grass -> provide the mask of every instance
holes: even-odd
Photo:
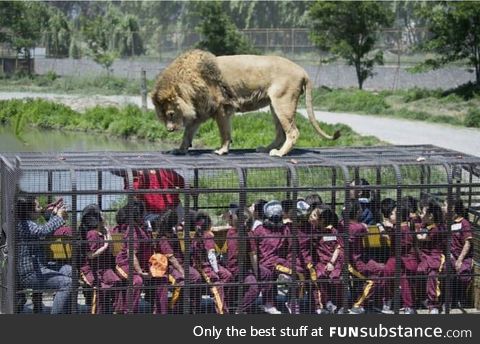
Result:
[[[480,115],[478,109],[480,105],[480,89],[472,84],[467,84],[455,89],[445,91],[441,90],[431,90],[416,88],[405,90],[375,92],[355,89],[344,89],[332,90],[324,87],[314,91],[314,105],[316,109],[337,112],[352,112],[362,114],[379,115],[405,118],[409,119],[471,127],[480,128]]]
[[[67,106],[40,99],[32,99],[20,100],[10,100],[0,101],[0,125],[11,125],[16,124],[18,135],[29,126],[45,129],[102,133],[119,137],[145,139],[151,141],[166,141],[180,145],[182,132],[172,133],[167,132],[164,125],[157,120],[153,110],[143,113],[139,107],[130,105],[123,108],[109,107],[96,107],[88,109],[83,113],[76,112]],[[254,148],[267,145],[273,140],[275,130],[270,113],[251,113],[233,117],[233,148]],[[297,115],[297,123],[301,134],[296,147],[356,146],[369,146],[381,143],[377,138],[369,136],[360,136],[349,127],[345,125],[332,125],[321,123],[322,127],[329,133],[339,130],[343,133],[339,140],[333,141],[323,139],[316,133],[308,121],[303,116]],[[194,143],[194,147],[216,147],[220,144],[217,126],[212,120],[202,125]]]

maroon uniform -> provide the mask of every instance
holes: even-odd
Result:
[[[365,281],[361,295],[359,297],[353,306],[356,307],[362,307],[365,301],[373,296],[374,292],[379,290],[384,284],[380,278],[384,276],[384,264],[379,263],[372,259],[367,259],[364,254],[363,240],[368,233],[367,225],[360,223],[354,222],[349,224],[350,261],[349,270],[352,275]]]
[[[257,254],[259,258],[259,277],[262,282],[273,282],[277,277],[280,272],[288,273],[289,269],[288,266],[287,255],[290,248],[290,231],[287,226],[283,226],[276,230],[275,231],[262,225],[257,227],[254,233],[255,243],[253,249]],[[274,289],[272,284],[267,283],[262,286],[263,303],[268,304],[274,304]]]
[[[106,250],[101,254],[93,258],[88,258],[88,253],[92,254],[104,246],[105,242],[104,235],[97,230],[93,229],[88,231],[86,235],[87,243],[83,247],[82,255],[84,258],[84,262],[80,270],[82,278],[86,284],[95,289],[91,312],[94,314],[100,314],[105,313],[111,308],[114,294],[107,290],[115,286],[121,281],[114,271],[115,262],[110,250]]]
[[[429,308],[437,308],[441,305],[439,299],[441,294],[440,283],[438,277],[439,273],[444,269],[445,261],[445,257],[443,253],[444,249],[445,235],[445,229],[443,225],[434,225],[427,226],[426,231],[426,240],[419,241],[420,255],[420,260],[417,271],[420,274],[427,275],[427,303]]]
[[[206,283],[210,285],[210,289],[214,297],[217,313],[221,314],[228,313],[228,308],[225,301],[223,283],[227,283],[232,278],[230,272],[219,264],[218,264],[218,272],[214,271],[208,259],[208,252],[215,249],[214,234],[210,231],[204,231],[201,237],[194,237],[192,240],[192,252],[195,268],[199,271]]]
[[[139,262],[140,266],[144,272],[149,272],[149,260],[153,253],[154,253],[152,245],[150,233],[135,225],[133,233],[133,248]],[[130,234],[130,226],[124,234],[124,243],[121,252],[116,256],[117,272],[124,280],[128,280],[129,268],[129,254],[128,250],[129,244],[128,242]],[[132,312],[137,313],[139,309],[139,304],[141,293],[141,288],[144,283],[144,280],[140,274],[134,272],[133,277],[133,297]],[[127,303],[130,297],[130,288],[126,291],[124,290],[120,291],[120,295],[117,296],[117,304],[116,311],[120,313],[127,313]]]
[[[238,263],[238,254],[239,256],[238,242],[239,236],[236,228],[232,227],[227,231],[227,236],[226,240],[227,244],[227,269],[232,275],[232,281],[243,282],[244,286],[244,293],[243,300],[239,301],[238,312],[246,312],[255,302],[259,294],[259,289],[256,278],[251,268],[247,269],[244,278],[239,275],[240,271]],[[232,298],[236,296],[231,294],[235,293],[235,288],[232,288],[229,294]],[[252,239],[253,233],[249,231],[247,237]],[[246,266],[250,267],[249,261],[245,261]],[[245,255],[245,259],[249,259],[249,257]]]
[[[326,301],[331,301],[335,304],[341,304],[342,297],[341,278],[341,272],[344,261],[343,240],[336,228],[329,226],[325,228],[330,232],[324,232],[320,233],[320,237],[316,246],[316,272],[317,276],[320,280],[320,298],[316,299],[317,305],[321,304],[325,304]],[[336,249],[340,250],[332,271],[328,271],[326,267],[331,260]]]
[[[466,241],[472,239],[473,235],[471,225],[469,221],[462,217],[455,220],[453,225],[451,227],[451,250],[450,250],[452,257],[452,266],[455,267],[455,264],[462,251]],[[473,262],[473,251],[471,247],[469,251],[466,255],[463,260],[462,265],[460,269],[457,273],[459,279],[465,287],[470,283],[471,279],[472,266]]]
[[[399,240],[401,254],[400,258],[401,262],[400,289],[404,307],[413,308],[413,301],[411,285],[411,277],[416,273],[418,265],[417,256],[414,249],[414,237],[415,233],[411,229],[409,224],[405,222],[401,224],[401,234]],[[391,299],[393,290],[392,289],[393,278],[395,274],[395,270],[396,260],[395,255],[397,242],[396,244],[394,234],[396,229],[391,227],[386,227],[386,230],[390,237],[391,246],[390,257],[385,264],[385,268],[384,272],[386,277],[386,286],[387,298]]]
[[[179,243],[177,238],[170,239],[163,236],[158,242],[157,247],[158,252],[168,257],[175,257],[181,266],[183,262],[183,256],[181,252]],[[175,307],[180,295],[181,290],[185,283],[183,274],[171,264],[169,264],[169,274],[168,278],[170,283],[175,286],[172,297],[171,309]],[[194,285],[201,283],[201,277],[199,272],[191,266],[189,268],[189,282]],[[192,287],[190,290],[191,300],[195,309],[199,309],[200,297],[198,287]],[[168,294],[162,295],[162,302],[161,309],[167,309]]]

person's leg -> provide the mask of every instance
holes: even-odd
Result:
[[[56,271],[48,269],[42,269],[41,274],[41,280],[42,288],[51,289],[55,290],[55,295],[52,306],[51,314],[61,314],[70,312],[70,300],[72,283],[72,279],[68,276]]]
[[[254,275],[250,273],[245,278],[243,282],[244,292],[243,298],[239,303],[238,312],[243,313],[241,312],[246,312],[251,309],[255,302],[259,294],[259,287],[256,279]]]

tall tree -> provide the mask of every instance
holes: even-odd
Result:
[[[316,46],[331,53],[334,58],[344,58],[347,64],[355,67],[359,88],[362,89],[365,80],[373,75],[373,68],[375,64],[383,64],[383,51],[374,52],[374,48],[377,38],[377,32],[382,28],[391,26],[395,17],[389,5],[379,2],[362,1],[356,2],[330,2],[316,1],[309,10],[309,17],[312,22],[311,38]]]
[[[418,12],[419,15],[427,20],[427,27],[431,34],[431,36],[421,47],[424,51],[437,53],[437,57],[425,61],[418,67],[438,68],[446,64],[456,61],[466,61],[468,65],[472,66],[474,70],[476,79],[476,85],[480,86],[480,2],[454,2],[444,1],[442,2],[425,4]]]
[[[250,53],[254,51],[253,49],[247,41],[237,29],[235,25],[222,8],[222,3],[219,1],[211,1],[207,2],[199,2],[198,13],[203,20],[198,28],[198,31],[204,38],[196,45],[200,48],[208,50],[216,55],[229,55],[246,53]]]

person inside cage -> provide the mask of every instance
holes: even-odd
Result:
[[[264,206],[267,202],[267,201],[263,199],[259,199],[250,205],[249,210],[251,212],[253,219],[252,228],[251,226],[251,231],[254,232],[256,228],[262,225],[264,216],[263,210]]]
[[[348,218],[348,237],[350,249],[349,264],[348,268],[352,276],[356,278],[361,284],[359,296],[353,295],[356,300],[353,304],[350,313],[357,314],[365,313],[365,307],[366,302],[372,300],[375,293],[381,293],[383,284],[384,264],[378,262],[372,259],[367,256],[364,247],[364,241],[368,234],[368,227],[362,220],[364,209],[362,205],[359,201],[354,201],[350,204],[349,211],[345,214]]]
[[[122,288],[117,292],[115,311],[117,313],[127,313],[130,311],[138,314],[142,289],[144,285],[148,287],[147,293],[151,295],[151,290],[156,287],[150,285],[151,277],[149,259],[154,253],[151,233],[144,226],[145,207],[142,201],[135,200],[128,203],[126,206],[127,217],[132,225],[124,233],[122,249],[116,257],[116,272],[123,281]],[[130,261],[130,248],[133,248],[133,262],[132,281],[133,285],[129,287]],[[130,243],[130,236],[134,238]]]
[[[341,276],[342,268],[344,261],[344,248],[343,239],[339,234],[337,229],[338,223],[338,218],[334,211],[329,207],[325,205],[320,205],[311,211],[308,219],[315,232],[314,255],[314,261],[316,262],[315,271],[318,287],[317,291],[315,295],[316,314],[334,314],[338,308],[338,314],[344,313],[343,305],[343,292]]]
[[[400,279],[399,284],[402,303],[403,313],[408,314],[415,314],[414,304],[413,289],[415,282],[413,279],[417,271],[418,263],[418,253],[415,244],[415,227],[411,220],[411,214],[414,209],[414,206],[407,197],[401,200],[401,211],[397,211],[397,202],[390,198],[387,198],[381,201],[381,212],[384,219],[383,223],[379,227],[382,237],[390,243],[389,257],[385,265],[384,276],[385,274],[385,297],[382,312],[388,314],[394,313],[391,308],[394,291],[394,282],[396,263],[396,247],[400,244]],[[400,235],[397,240],[395,237],[397,222],[400,222]]]
[[[323,201],[320,195],[316,193],[314,193],[307,195],[305,198],[305,202],[309,205],[312,210],[315,208],[320,207],[323,203]]]
[[[151,214],[146,217],[147,226],[151,226],[153,233],[156,233],[155,248],[155,252],[165,255],[168,260],[168,281],[173,287],[172,297],[169,305],[167,306],[168,298],[168,293],[160,294],[162,303],[161,308],[164,313],[169,306],[171,312],[177,314],[182,313],[181,306],[181,294],[184,288],[185,280],[185,271],[183,265],[183,254],[181,250],[178,237],[176,233],[176,228],[178,224],[178,217],[175,210],[169,209],[161,215],[155,214]],[[190,286],[188,292],[190,296],[191,308],[191,313],[197,313],[200,308],[200,289],[198,285],[201,283],[202,278],[199,272],[193,266],[189,266],[189,282]]]
[[[255,303],[260,292],[259,285],[254,273],[253,261],[253,254],[250,243],[253,233],[251,230],[253,219],[252,214],[246,209],[242,210],[238,207],[230,207],[225,215],[227,219],[229,226],[226,236],[227,255],[226,267],[233,277],[229,282],[241,283],[243,286],[243,292],[237,304],[236,314],[245,314],[253,312]],[[239,233],[240,227],[242,224],[240,217],[243,216],[243,224],[245,231],[244,243],[245,243],[244,250],[240,250],[240,240],[242,239]],[[238,290],[238,286],[226,288],[228,297],[232,300],[237,298]],[[244,275],[241,274],[242,271],[239,265],[239,261],[244,261]],[[239,259],[240,255],[242,259]]]
[[[212,230],[212,221],[209,215],[204,212],[200,211],[196,213],[192,224],[195,229],[195,235],[192,241],[192,245],[191,249],[193,258],[194,266],[198,271],[207,285],[213,297],[215,308],[217,314],[224,314],[229,312],[224,290],[224,284],[232,279],[232,275],[226,268],[221,265],[217,259],[214,237]]]
[[[173,169],[169,169],[159,168],[160,169],[138,170],[133,170],[133,182],[132,186],[134,190],[143,190],[150,189],[155,190],[178,189],[183,189],[185,185],[184,178]],[[179,193],[144,193],[135,195],[137,200],[144,202],[146,210],[146,215],[151,213],[160,214],[169,209],[175,209],[180,219],[183,218],[184,212]],[[124,177],[125,189],[128,189],[127,176],[124,170],[120,171],[114,171],[111,173]]]
[[[112,314],[115,298],[115,291],[111,289],[118,286],[121,280],[115,272],[115,259],[112,254],[110,245],[111,237],[110,231],[106,226],[102,215],[99,206],[95,204],[90,204],[83,209],[79,228],[80,235],[82,242],[80,252],[80,259],[81,263],[80,272],[81,279],[93,290],[91,309],[91,314]]]
[[[55,205],[51,210],[51,215],[46,223],[41,225],[37,223],[43,211],[37,199],[33,196],[21,196],[17,198],[16,207],[16,215],[17,223],[16,227],[18,244],[17,269],[17,275],[20,288],[30,288],[35,291],[42,290],[53,290],[55,293],[51,310],[51,314],[61,314],[70,313],[72,278],[72,270],[70,265],[62,265],[58,271],[50,269],[47,264],[46,253],[45,255],[46,248],[44,239],[52,235],[55,231],[63,226],[67,217],[67,211],[65,206],[62,201]]]
[[[287,264],[287,255],[292,246],[290,228],[283,224],[283,210],[279,201],[273,200],[266,203],[263,210],[264,214],[264,219],[262,224],[255,229],[252,242],[254,252],[253,257],[256,276],[263,283],[261,288],[262,298],[262,307],[265,312],[269,314],[282,314],[277,308],[275,301],[275,295],[277,295],[277,288],[276,281],[279,275],[286,276],[282,271],[288,269]]]
[[[418,266],[417,273],[427,277],[426,282],[426,292],[427,296],[426,303],[430,314],[439,314],[441,303],[441,292],[439,275],[445,268],[445,264],[446,258],[444,254],[446,238],[446,228],[442,209],[440,204],[435,199],[428,199],[421,204],[421,215],[422,223],[416,234],[420,251],[420,260]],[[422,279],[419,281],[426,281]]]
[[[468,212],[460,198],[452,199],[452,217],[453,223],[451,226],[451,238],[450,255],[451,264],[456,274],[453,287],[454,295],[454,300],[461,309],[467,297],[466,292],[472,280],[473,258],[473,246],[472,241],[473,237],[472,226],[468,219]],[[448,216],[448,203],[446,199],[443,207],[444,215]]]
[[[375,225],[375,219],[371,208],[370,189],[350,189],[350,197],[351,201],[356,200],[360,203],[362,211],[359,221],[368,225]],[[350,183],[351,186],[359,185],[357,186],[366,186],[370,185],[366,179],[362,178],[357,183],[355,180]]]
[[[125,206],[119,209],[115,215],[115,219],[116,225],[111,229],[111,233],[118,233],[122,234],[126,232],[128,228],[128,225],[127,210]]]

